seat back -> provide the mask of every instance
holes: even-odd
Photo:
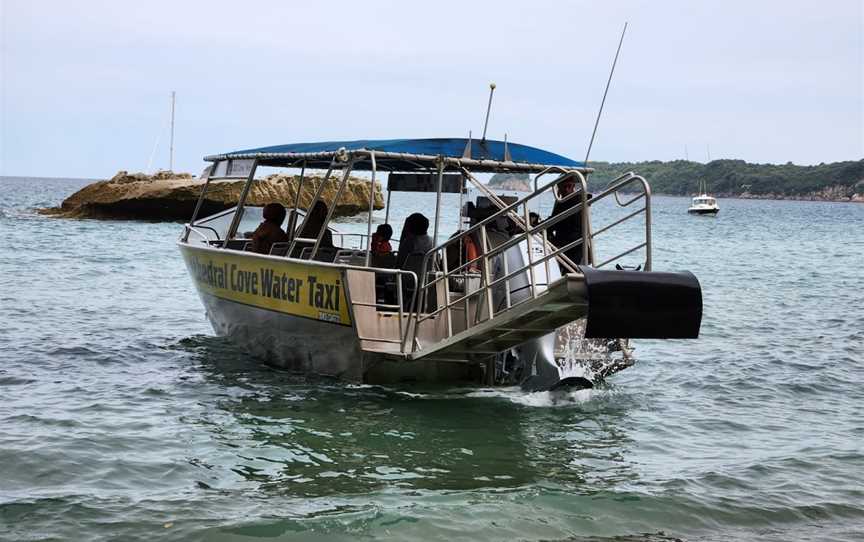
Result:
[[[390,269],[395,268],[396,264],[396,254],[392,253],[386,254],[378,254],[380,255],[373,254],[370,259],[370,263],[371,267],[379,268],[383,268]]]
[[[360,266],[365,266],[366,250],[344,249],[339,249],[336,253],[333,262],[338,263]]]
[[[248,250],[251,245],[251,241],[244,239],[229,239],[224,244],[224,248],[232,250],[238,250],[243,251]]]
[[[320,248],[320,246],[314,258],[315,261],[328,262],[333,262],[337,252],[337,248]],[[312,248],[308,246],[309,254],[311,254]]]
[[[290,247],[291,243],[289,242],[276,242],[271,246],[270,255],[281,256],[286,256]]]

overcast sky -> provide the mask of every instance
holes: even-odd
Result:
[[[175,170],[200,172],[206,154],[281,143],[364,138],[459,137],[482,132],[489,81],[497,84],[488,136],[540,147],[578,159],[583,159],[623,22],[630,23],[591,157],[598,160],[621,161],[683,159],[686,145],[691,160],[706,162],[709,144],[712,158],[738,158],[753,162],[810,164],[864,158],[864,73],[862,0],[549,2],[545,1],[321,2],[161,2],[0,0],[0,175],[106,177],[121,169],[144,171],[158,141],[151,169],[168,167],[169,91],[177,90]]]

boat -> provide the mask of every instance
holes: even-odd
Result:
[[[198,205],[177,244],[214,330],[259,359],[290,372],[368,384],[442,383],[481,386],[518,386],[531,391],[590,386],[635,362],[630,338],[698,338],[702,312],[701,286],[690,272],[660,272],[652,270],[651,195],[647,180],[633,172],[624,173],[591,195],[586,180],[593,170],[581,162],[529,145],[465,138],[370,140],[289,144],[236,151],[208,156]],[[386,224],[391,221],[390,195],[397,192],[435,193],[435,205],[416,209],[430,214],[431,241],[425,250],[410,251],[405,240],[393,254],[373,254],[370,250],[373,232],[375,186],[385,174],[387,178]],[[259,167],[297,170],[298,196],[287,210],[287,242],[275,243],[268,254],[253,253],[244,234],[261,220],[262,209],[244,205]],[[366,232],[341,232],[332,221],[333,210],[352,172],[361,172],[370,183]],[[206,193],[225,180],[246,179],[237,206],[206,216],[199,216]],[[482,174],[526,173],[532,176],[532,191],[500,196],[482,182]],[[569,219],[581,224],[583,235],[556,247],[550,233]],[[329,193],[327,217],[319,231],[308,234],[309,212]],[[639,219],[643,225],[634,239],[603,244],[612,232],[634,231],[619,225]],[[603,204],[620,213],[604,224],[592,222],[592,210]],[[442,215],[459,212],[457,232],[443,232]],[[554,202],[564,210],[542,218],[531,209],[543,210],[543,201]],[[301,209],[299,195],[304,187],[315,192],[311,203]],[[576,187],[568,193],[560,189],[564,182]],[[312,170],[324,174],[310,183]]]
[[[700,181],[700,190],[701,194],[692,198],[691,206],[688,209],[688,213],[692,214],[707,215],[716,215],[719,211],[719,206],[715,198],[707,194],[707,185],[704,181]]]

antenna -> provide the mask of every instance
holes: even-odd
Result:
[[[494,91],[497,85],[493,82],[489,84],[490,90],[489,98],[487,108],[486,118],[485,118],[483,134],[481,141],[485,143],[486,135],[491,108],[492,100]]]
[[[587,165],[588,160],[599,123],[611,81],[626,31],[629,23],[625,22],[610,72],[609,76],[595,123],[584,162]]]
[[[685,160],[689,162],[689,154],[687,145],[685,143]]]
[[[170,133],[170,140],[169,163],[169,170],[173,172],[174,146],[174,129],[175,107],[175,102],[176,92],[172,90],[171,95],[171,110]]]
[[[708,162],[712,162],[711,161],[710,144],[706,144],[706,148],[707,152]]]

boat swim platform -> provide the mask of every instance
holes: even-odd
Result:
[[[582,275],[568,274],[549,285],[547,289],[536,297],[528,299],[498,313],[493,317],[441,341],[424,347],[406,356],[408,360],[448,361],[453,362],[474,360],[488,357],[524,343],[529,340],[547,335],[560,327],[585,316],[588,308],[587,289]]]
[[[698,338],[702,315],[701,287],[695,276],[688,272],[655,272],[614,270],[600,270],[587,266],[580,266],[581,273],[571,273],[549,284],[547,289],[536,296],[520,302],[469,328],[408,353],[386,352],[370,348],[365,350],[412,361],[421,360],[457,362],[468,362],[484,359],[550,333],[567,324],[582,318],[586,319],[585,338],[623,338],[678,339]]]

